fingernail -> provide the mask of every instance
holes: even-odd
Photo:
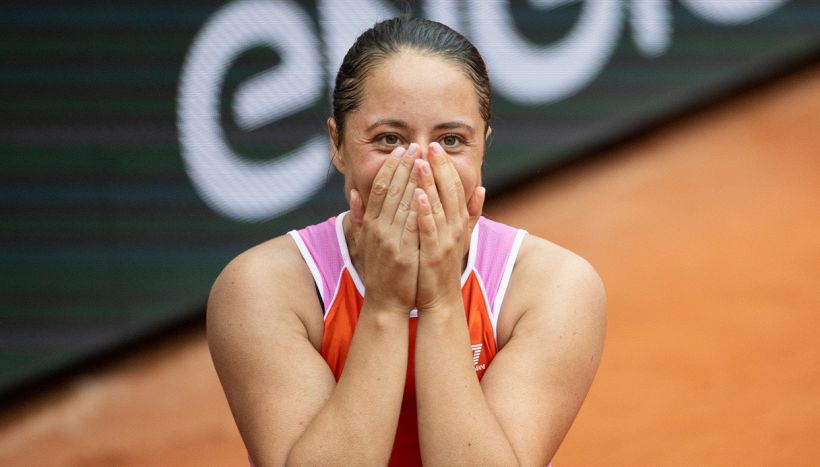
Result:
[[[434,142],[430,145],[433,151],[436,155],[440,155],[444,154],[444,150],[438,142]]]
[[[395,157],[398,158],[400,158],[405,152],[406,151],[404,147],[397,147],[397,148],[393,150],[391,154]]]
[[[429,175],[431,172],[429,163],[425,162],[423,162],[422,165],[422,169],[425,175]]]
[[[486,194],[486,188],[484,187],[479,187],[479,189],[481,196],[485,196]]]
[[[427,203],[427,199],[426,194],[421,188],[416,188],[414,192],[414,198],[424,205]]]
[[[407,153],[410,156],[415,156],[418,150],[418,145],[415,143],[411,143],[408,148]]]

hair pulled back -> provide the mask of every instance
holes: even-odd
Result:
[[[371,70],[388,58],[402,51],[412,51],[438,56],[453,63],[466,73],[472,81],[478,97],[479,111],[485,123],[485,132],[489,125],[491,114],[491,93],[489,79],[484,61],[475,46],[463,36],[444,24],[430,20],[405,16],[401,16],[380,22],[360,35],[345,56],[338,72],[332,97],[333,116],[336,123],[337,138],[336,143],[341,144],[344,132],[346,115],[359,107],[363,92],[365,78]]]

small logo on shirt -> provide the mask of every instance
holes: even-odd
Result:
[[[475,371],[479,371],[486,368],[486,364],[478,364],[480,357],[481,351],[484,344],[480,343],[471,345],[473,356],[473,363]]]

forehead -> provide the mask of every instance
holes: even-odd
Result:
[[[476,129],[482,126],[478,97],[471,79],[458,65],[441,57],[410,51],[403,51],[386,59],[375,67],[365,78],[361,102],[357,114],[364,119],[375,119],[388,114],[404,114],[431,119],[453,119],[472,120]]]

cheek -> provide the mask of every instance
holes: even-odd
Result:
[[[467,201],[471,197],[473,192],[476,187],[480,186],[481,181],[480,170],[480,166],[478,167],[470,164],[468,165],[456,165],[456,169],[459,174],[465,193],[465,198]]]
[[[382,160],[378,160],[374,158],[370,158],[370,159],[358,162],[351,174],[350,187],[358,190],[361,195],[364,202],[366,203],[374,180],[382,164]]]

